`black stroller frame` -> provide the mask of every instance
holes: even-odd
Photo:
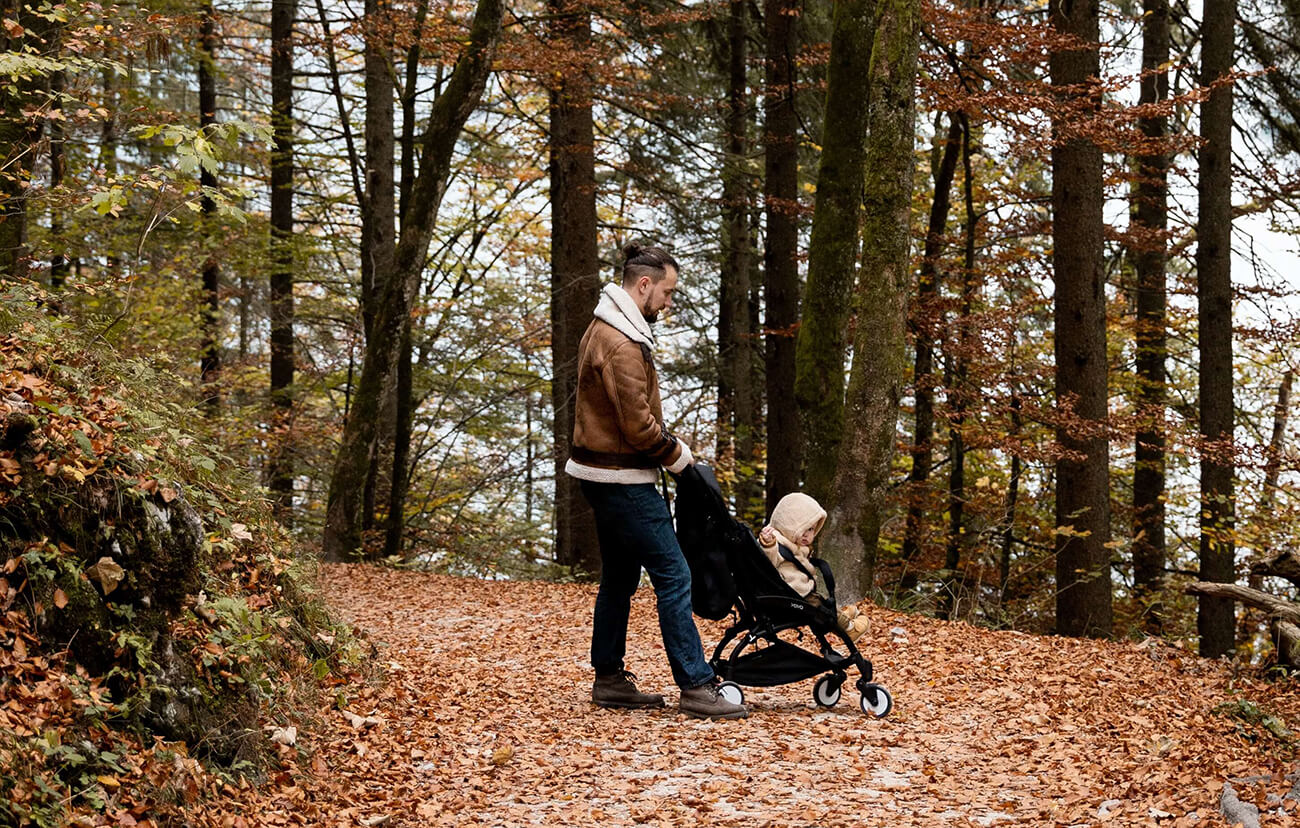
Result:
[[[827,709],[837,704],[851,668],[860,674],[855,683],[861,695],[860,708],[869,715],[880,719],[890,713],[894,701],[886,688],[873,681],[873,665],[838,625],[834,576],[823,560],[813,559],[827,587],[830,599],[800,597],[783,579],[748,528],[731,516],[709,468],[691,466],[679,481],[678,503],[680,519],[683,494],[699,499],[691,507],[704,512],[711,534],[726,551],[726,563],[734,582],[735,596],[729,611],[733,620],[714,650],[710,665],[722,681],[720,691],[729,702],[744,703],[744,687],[770,687],[799,682],[821,674],[813,689],[814,702]],[[781,632],[796,631],[799,642],[808,634],[816,642],[816,651],[779,637]],[[812,573],[784,547],[778,547],[783,557],[812,577]],[[831,644],[832,637],[842,643],[844,653]]]
[[[735,557],[749,559],[731,561],[738,592],[733,612],[735,619],[717,645],[709,664],[723,681],[723,696],[739,704],[745,696],[740,686],[769,687],[793,683],[824,674],[814,685],[813,699],[820,707],[833,707],[840,699],[842,685],[848,680],[851,667],[860,674],[855,684],[861,695],[860,706],[864,712],[879,719],[892,711],[892,698],[887,689],[873,681],[873,666],[838,625],[834,600],[813,602],[800,597],[787,585],[750,534],[750,550],[736,549]],[[817,652],[781,638],[779,633],[796,630],[800,640],[809,633],[817,643]],[[814,558],[830,594],[834,595],[835,581],[827,563]],[[847,653],[838,652],[828,636],[837,638]],[[783,557],[799,566],[789,551],[782,548]]]

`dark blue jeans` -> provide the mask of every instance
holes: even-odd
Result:
[[[701,640],[692,615],[690,571],[677,541],[667,504],[653,484],[626,485],[581,481],[582,492],[594,509],[602,561],[602,574],[594,609],[591,660],[598,676],[623,670],[631,598],[637,588],[643,566],[648,573],[656,595],[659,621],[664,646],[676,684],[686,690],[712,681],[714,674],[704,655]]]

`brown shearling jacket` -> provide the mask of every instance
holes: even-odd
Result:
[[[660,466],[672,466],[682,456],[682,447],[664,424],[657,374],[649,347],[635,341],[605,321],[597,318],[592,320],[580,343],[575,414],[571,459],[584,466],[610,470],[639,469],[656,469]]]

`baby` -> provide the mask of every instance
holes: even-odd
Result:
[[[768,523],[761,529],[758,538],[761,547],[785,582],[798,594],[811,603],[821,604],[825,599],[816,593],[817,583],[814,577],[815,568],[811,546],[826,519],[826,513],[813,497],[797,492],[782,497],[773,511]],[[850,640],[855,642],[867,631],[869,624],[867,617],[860,614],[856,606],[851,605],[839,610],[838,617],[839,626]],[[781,546],[791,554],[791,560],[782,555]]]

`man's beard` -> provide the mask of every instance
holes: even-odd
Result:
[[[640,310],[646,322],[653,325],[657,320],[658,312],[650,312],[650,300],[648,298],[644,300]]]

